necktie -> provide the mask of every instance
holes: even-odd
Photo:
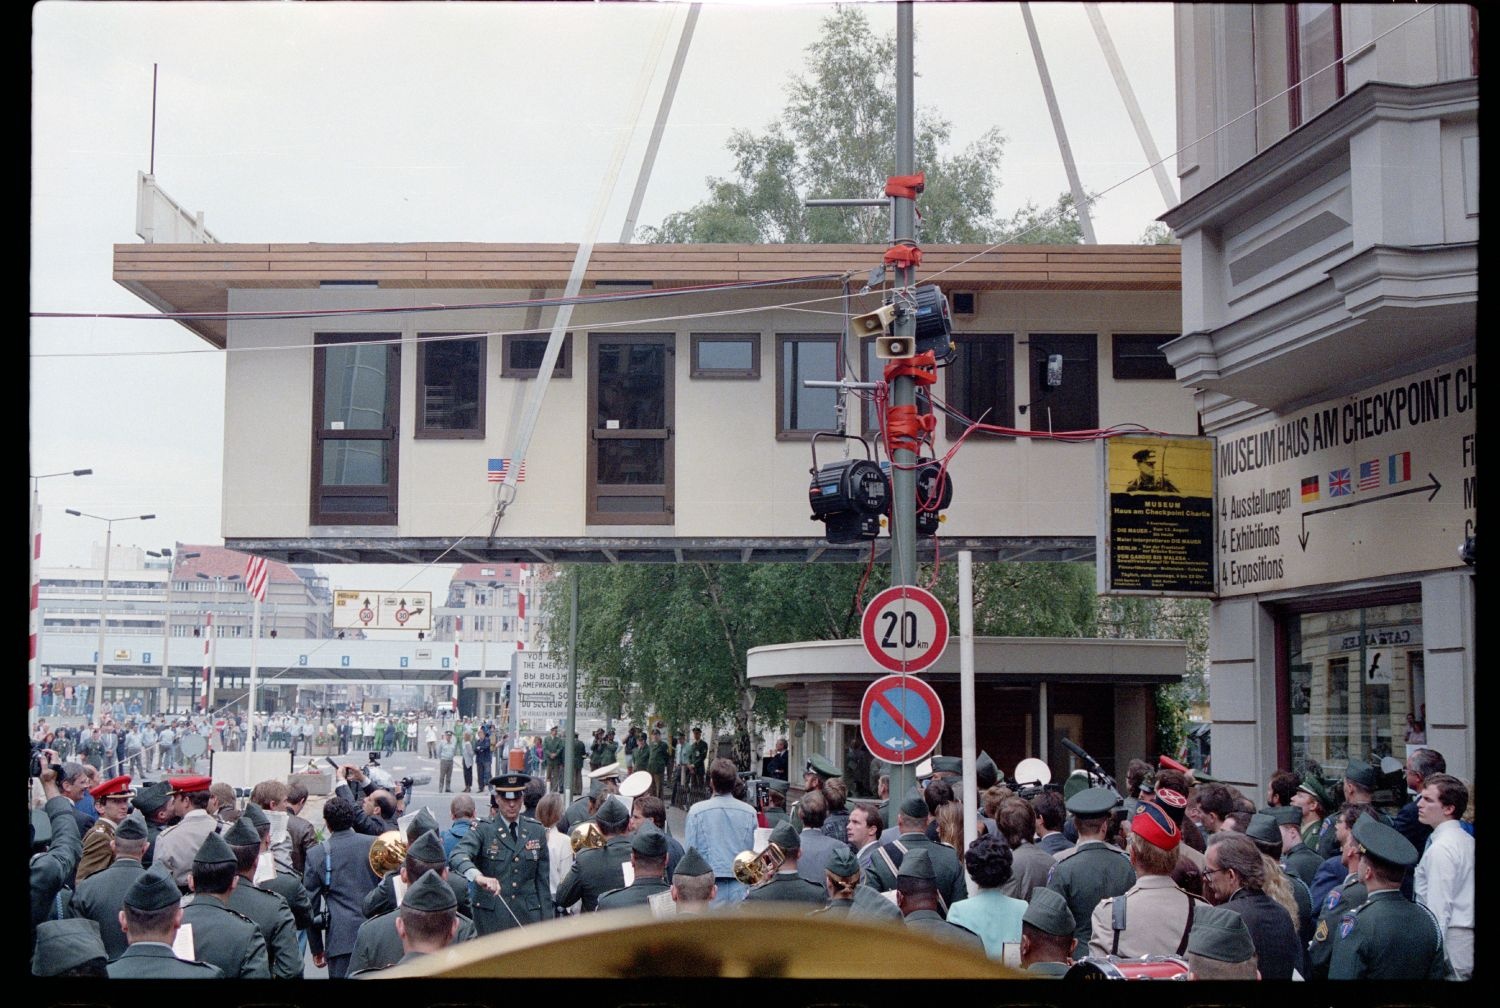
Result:
[[[514,821],[509,824],[509,830],[510,838],[513,842],[517,840],[517,825]]]

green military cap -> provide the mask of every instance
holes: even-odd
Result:
[[[925,848],[917,847],[907,852],[903,858],[898,873],[898,877],[931,880],[936,879],[930,855]]]
[[[674,877],[680,876],[695,877],[712,873],[712,868],[698,851],[696,847],[690,846],[679,861],[674,872]]]
[[[1043,887],[1034,889],[1022,918],[1023,922],[1051,935],[1073,935],[1077,928],[1075,919],[1064,897],[1056,891]]]
[[[594,817],[597,823],[602,826],[619,827],[628,822],[630,814],[622,802],[617,800],[612,795],[602,802]]]
[[[1297,790],[1304,792],[1317,800],[1326,812],[1331,812],[1336,804],[1331,799],[1328,789],[1323,781],[1315,776],[1310,774],[1305,776]]]
[[[250,824],[258,830],[270,826],[270,821],[266,812],[256,802],[247,802],[240,817],[250,820]]]
[[[1263,813],[1257,812],[1251,816],[1245,833],[1253,840],[1272,845],[1280,846],[1281,838],[1279,826],[1275,818]]]
[[[409,857],[423,862],[440,864],[446,862],[446,858],[441,840],[436,832],[430,831],[420,832],[410,843],[407,850]]]
[[[1239,913],[1224,906],[1201,906],[1196,909],[1187,947],[1187,953],[1227,963],[1240,963],[1248,961],[1255,953],[1255,946],[1244,920]]]
[[[234,853],[221,835],[211,832],[207,836],[194,856],[194,865],[210,865],[224,863],[236,863],[236,858]],[[257,834],[255,842],[260,842]]]
[[[36,941],[31,970],[34,976],[57,976],[67,971],[94,961],[104,964],[108,959],[97,922],[86,917],[42,921],[36,928]]]
[[[773,829],[769,840],[786,851],[800,851],[800,836],[788,819],[781,819]]]
[[[153,868],[142,873],[130,887],[123,900],[124,905],[142,911],[153,911],[165,909],[179,904],[182,898],[175,881],[154,865]],[[210,834],[211,837],[217,838],[217,834]]]
[[[440,827],[437,821],[429,809],[422,807],[408,825],[406,832],[406,836],[409,843],[424,833],[438,831]]]
[[[837,768],[822,754],[814,753],[807,760],[805,772],[815,774],[822,779],[836,778],[841,776],[841,771]]]
[[[500,797],[508,799],[520,798],[526,786],[532,779],[529,775],[517,772],[508,772],[508,773],[492,777],[489,783]]]
[[[983,791],[995,785],[999,779],[999,768],[992,758],[985,752],[981,751],[976,760],[976,782],[979,790]]]
[[[149,832],[143,818],[137,813],[132,813],[124,818],[115,830],[115,837],[119,840],[138,840],[147,839]]]
[[[631,841],[632,852],[641,856],[649,858],[658,858],[666,855],[668,848],[667,839],[664,833],[652,824],[647,822],[638,827]]]
[[[261,839],[258,831],[242,814],[223,835],[223,839],[226,844],[233,847],[253,845],[259,846]]]
[[[440,875],[438,871],[427,871],[407,889],[402,902],[402,907],[424,912],[438,912],[456,909],[457,901],[453,889]]]
[[[1360,844],[1361,852],[1380,861],[1402,868],[1410,867],[1418,862],[1420,855],[1414,846],[1394,828],[1370,816],[1361,816],[1353,828],[1353,838]]]
[[[131,804],[147,816],[153,815],[161,809],[168,801],[172,785],[165,781],[159,781],[142,786],[131,800]]]
[[[858,874],[860,870],[858,862],[854,855],[845,844],[837,846],[830,856],[826,864],[826,870],[830,873],[841,878],[848,878]]]
[[[1370,791],[1375,790],[1379,785],[1379,773],[1375,767],[1358,760],[1350,759],[1346,767],[1345,778],[1358,786]]]
[[[1104,787],[1091,787],[1077,793],[1066,801],[1066,810],[1078,817],[1098,817],[1107,816],[1121,801],[1120,797],[1114,790]]]
[[[788,793],[789,789],[789,782],[778,778],[762,778],[763,785],[769,789],[784,795]]]
[[[933,756],[932,761],[933,773],[941,772],[961,775],[963,771],[963,762],[961,757],[951,756]]]
[[[1265,806],[1259,810],[1259,814],[1270,816],[1278,826],[1287,825],[1299,825],[1301,820],[1301,811],[1294,806]]]
[[[919,791],[913,790],[908,793],[899,806],[900,813],[912,819],[926,818],[929,814],[929,809],[925,799]]]

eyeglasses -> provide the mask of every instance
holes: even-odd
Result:
[[[1219,868],[1215,869],[1205,869],[1200,874],[1201,878],[1207,878],[1218,873],[1230,870],[1225,868]]]

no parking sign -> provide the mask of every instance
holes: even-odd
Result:
[[[878,679],[868,687],[861,704],[860,727],[865,746],[875,758],[891,764],[905,764],[921,760],[935,748],[942,735],[944,720],[943,705],[930,685],[912,676],[888,675]]]

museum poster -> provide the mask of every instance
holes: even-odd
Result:
[[[1209,596],[1215,593],[1214,548],[1214,439],[1206,436],[1118,435],[1103,441],[1105,483],[1097,568],[1100,593],[1190,596]]]

